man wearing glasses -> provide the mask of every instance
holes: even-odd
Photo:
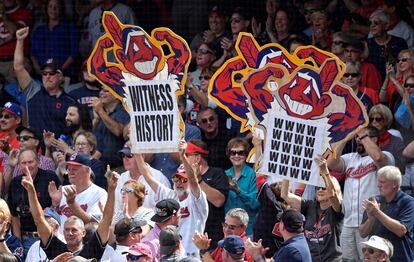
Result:
[[[248,213],[243,209],[239,208],[230,209],[226,214],[225,220],[222,224],[222,231],[224,234],[224,239],[230,236],[238,236],[246,243],[246,231],[248,223],[249,218]],[[195,232],[193,239],[194,244],[200,249],[200,255],[203,261],[209,261],[222,262],[222,255],[223,249],[219,245],[213,252],[207,252],[210,248],[210,242],[213,242],[208,238],[212,236],[203,233]],[[249,262],[253,261],[251,255],[246,251],[244,255],[244,260]]]
[[[389,241],[386,239],[374,235],[372,236],[371,236],[369,240],[361,243],[362,245],[362,249],[364,256],[364,261],[369,262],[385,262],[390,261],[390,258],[393,257],[394,252],[393,244]]]
[[[25,27],[16,31],[16,36],[17,40],[14,59],[14,68],[19,85],[24,93],[26,97],[28,113],[28,123],[33,129],[40,133],[44,130],[50,131],[58,136],[65,133],[66,127],[64,122],[68,106],[76,101],[73,98],[66,94],[61,86],[64,80],[60,67],[53,58],[48,59],[42,67],[42,85],[34,80],[24,66],[23,40],[29,35],[29,28]]]
[[[395,165],[395,160],[391,153],[383,151],[379,148],[379,130],[372,126],[371,125],[359,132],[356,138],[357,148],[357,152],[345,154],[341,156],[345,143],[341,144],[338,149],[336,158],[330,157],[328,160],[328,167],[330,171],[334,171],[345,176],[345,181],[343,201],[344,211],[344,223],[340,239],[343,256],[343,261],[346,261],[362,259],[362,251],[359,244],[364,240],[360,235],[359,230],[359,226],[362,220],[363,211],[362,206],[362,201],[367,199],[378,193],[377,182],[377,173],[378,169],[386,165]]]

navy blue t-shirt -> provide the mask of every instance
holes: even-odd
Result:
[[[286,241],[282,243],[281,247],[277,253],[273,257],[275,261],[279,261],[300,262],[312,262],[310,251],[305,237],[303,232],[292,237]]]
[[[40,134],[45,130],[53,132],[57,137],[65,133],[66,127],[65,120],[67,109],[71,104],[75,103],[75,100],[63,91],[59,96],[50,96],[42,85],[32,80],[28,87],[23,91],[26,96],[26,100],[28,112],[28,118],[29,126],[35,130]]]

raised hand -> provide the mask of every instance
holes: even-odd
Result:
[[[23,170],[25,175],[22,176],[22,180],[21,183],[24,188],[28,191],[32,189],[34,190],[34,186],[32,177],[30,171],[26,165]]]
[[[54,181],[50,181],[48,187],[48,191],[49,195],[52,200],[52,205],[54,206],[58,206],[60,203],[62,195],[62,186],[59,186],[59,188],[57,188],[55,183]]]
[[[229,177],[230,181],[229,182],[230,189],[237,193],[238,194],[240,193],[240,189],[237,183],[237,179],[235,178],[233,178]]]
[[[185,140],[181,140],[179,143],[179,152],[180,156],[184,156],[187,145],[186,141]]]
[[[264,256],[269,248],[264,248],[262,245],[262,239],[259,239],[258,242],[254,242],[249,237],[246,241],[246,248],[251,255],[254,260],[256,260],[262,256]]]
[[[51,262],[66,262],[70,260],[70,259],[74,257],[74,255],[70,252],[65,252],[55,257]]]
[[[52,145],[52,139],[54,139],[55,135],[53,132],[48,131],[44,130],[43,133],[44,145],[45,143],[46,148],[50,148]]]
[[[13,150],[10,151],[8,159],[8,165],[12,168],[16,167],[18,163],[18,150],[13,149]]]
[[[366,211],[368,216],[371,217],[375,217],[378,213],[380,209],[380,204],[377,202],[375,197],[374,196],[372,201],[368,199],[362,201],[362,206]]]
[[[76,193],[77,195],[76,186],[74,185],[70,185],[64,188],[66,189],[63,192],[66,198],[66,202],[69,204],[71,204],[75,203]]]
[[[204,31],[203,35],[203,39],[205,43],[210,43],[214,41],[216,37],[216,35],[211,30],[208,30]]]
[[[16,37],[18,41],[22,41],[28,36],[29,32],[29,27],[25,27],[23,28],[22,28],[16,31]]]
[[[206,233],[200,233],[197,231],[195,231],[194,236],[193,234],[192,240],[196,247],[201,250],[202,249],[207,249],[210,247],[211,239],[208,238],[208,234]]]

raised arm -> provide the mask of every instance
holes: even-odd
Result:
[[[153,175],[148,168],[148,167],[141,154],[134,154],[134,157],[136,161],[140,174],[144,176],[144,178],[146,181],[150,186],[153,192],[157,192],[158,188],[160,184],[154,177]]]
[[[198,182],[201,178],[200,174],[200,170],[198,166],[190,164],[185,154],[185,151],[187,144],[184,140],[181,140],[179,146],[179,150],[180,158],[185,167],[186,173],[188,177],[189,181],[190,188],[192,195],[196,197],[198,199],[200,196],[201,190],[200,186]]]
[[[340,157],[345,146],[345,142],[341,142],[339,146],[337,148],[336,155],[330,155],[327,161],[327,165],[330,171],[331,170],[337,172],[343,172],[344,170],[344,163],[341,159]]]
[[[328,193],[334,211],[339,212],[341,211],[342,198],[340,186],[336,179],[331,176],[327,167],[327,161],[322,156],[318,156],[315,158],[315,162],[319,165],[320,169],[320,174],[324,180],[326,186],[326,190]]]
[[[29,203],[32,216],[37,227],[37,231],[42,244],[46,246],[50,237],[52,233],[52,229],[47,222],[43,214],[43,210],[38,200],[36,191],[33,182],[32,177],[28,168],[29,167],[25,167],[26,171],[22,178],[22,186],[27,190],[28,194]]]
[[[28,36],[29,32],[29,27],[25,27],[16,31],[16,38],[17,38],[15,51],[14,54],[14,69],[20,88],[23,90],[29,85],[32,80],[32,79],[28,71],[25,69],[24,64],[24,41],[27,36]]]
[[[105,245],[107,242],[109,238],[109,229],[111,225],[113,216],[114,215],[115,199],[115,191],[116,189],[119,176],[116,172],[112,172],[112,174],[108,179],[108,196],[106,204],[103,212],[103,216],[101,221],[97,229],[97,232],[101,240],[101,243]]]
[[[374,161],[375,165],[379,168],[380,168],[386,165],[390,164],[387,155],[384,154],[376,143],[372,141],[370,137],[363,133],[365,135],[358,135],[360,139],[360,140],[364,147],[367,153]]]
[[[295,209],[299,211],[300,213],[301,209],[301,201],[302,201],[301,197],[298,196],[290,192],[290,181],[286,179],[285,178],[282,182],[281,192],[281,196],[287,203],[290,207]]]

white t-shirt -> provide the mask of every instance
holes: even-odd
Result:
[[[127,172],[122,173],[118,181],[117,187],[115,193],[115,215],[120,211],[122,212],[122,206],[121,189],[126,181],[132,179],[129,171],[125,171]],[[145,198],[144,200],[143,207],[149,208],[154,210],[156,202],[155,199],[155,194],[143,176],[141,175],[137,181],[145,186],[146,192]],[[169,180],[159,171],[153,168],[147,164],[151,173],[158,182],[164,185],[169,188],[171,187]]]
[[[200,188],[200,196],[198,199],[190,192],[188,196],[185,200],[181,201],[178,200],[178,197],[175,191],[164,186],[160,185],[158,188],[156,201],[159,201],[163,199],[172,198],[177,200],[180,204],[180,210],[181,216],[180,220],[179,225],[180,234],[182,238],[181,243],[185,250],[186,251],[184,255],[188,256],[199,257],[199,251],[192,241],[193,236],[195,231],[204,232],[205,225],[208,215],[208,204],[206,195]]]
[[[99,201],[104,208],[107,200],[107,192],[103,189],[95,184],[91,184],[87,189],[82,192],[78,193],[75,198],[75,202],[86,212],[89,214],[98,222],[101,220],[102,212],[99,206]],[[61,221],[60,233],[63,234],[64,224],[67,219],[73,215],[72,212],[67,204],[65,195],[63,193],[67,186],[63,186],[62,191],[62,196],[59,207],[57,210],[58,214],[60,215]]]
[[[378,169],[373,159],[369,155],[363,156],[357,153],[351,153],[341,156],[341,159],[344,163],[344,169],[342,173],[346,175],[345,181],[343,201],[344,217],[344,226],[351,227],[358,227],[361,223],[364,210],[362,207],[362,201],[378,194],[377,179],[377,173]],[[395,165],[395,160],[391,153],[384,151],[382,152],[388,157],[388,165]]]

